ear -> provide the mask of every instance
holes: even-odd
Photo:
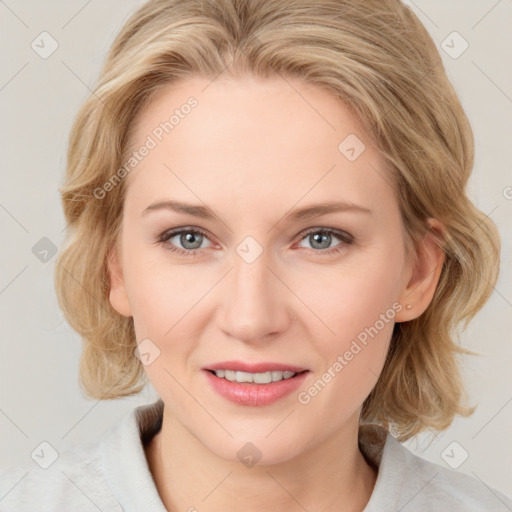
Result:
[[[115,246],[108,255],[107,260],[108,271],[110,280],[110,284],[109,299],[110,303],[115,310],[122,315],[128,317],[132,317],[131,309],[125,284],[122,267],[120,262],[118,246]]]
[[[438,240],[443,238],[443,227],[441,223],[435,219],[429,218],[427,222],[430,226],[428,231],[424,238],[416,249],[416,253],[417,257],[411,269],[408,283],[406,288],[402,292],[398,300],[403,307],[397,314],[395,318],[397,322],[404,322],[409,321],[418,317],[425,311],[431,302],[438,284],[445,257],[445,253],[439,245]]]

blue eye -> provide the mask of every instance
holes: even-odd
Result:
[[[310,241],[311,249],[319,249],[313,252],[321,252],[321,254],[330,254],[340,252],[348,245],[352,244],[354,240],[353,236],[348,233],[341,231],[324,228],[313,228],[307,232],[301,239],[301,241],[308,239]],[[334,237],[342,242],[331,248],[329,247]]]
[[[193,257],[197,255],[200,249],[203,249],[202,245],[205,239],[208,240],[206,231],[196,228],[178,228],[180,229],[170,230],[163,233],[159,236],[158,241],[165,246],[166,249],[181,255]],[[300,242],[309,238],[311,246],[309,250],[321,255],[327,255],[340,252],[354,242],[354,237],[347,232],[325,228],[312,228],[302,235]],[[333,247],[329,247],[334,239],[342,241]],[[174,242],[170,242],[174,238],[178,239]],[[177,244],[181,245],[181,249],[178,245]]]
[[[198,251],[201,247],[203,241],[206,237],[206,232],[195,228],[194,229],[188,228],[190,229],[181,229],[165,232],[160,236],[158,241],[164,244],[168,250],[187,256],[196,256]],[[184,249],[179,248],[173,243],[168,243],[171,239],[179,236],[178,240]]]

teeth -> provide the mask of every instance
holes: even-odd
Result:
[[[272,376],[272,372],[264,372],[266,373],[261,373],[249,374],[252,379],[253,382],[259,384],[267,384],[272,382],[273,381]]]
[[[283,379],[283,372],[277,371],[272,371],[271,374],[272,381],[278,381]]]
[[[241,383],[249,383],[266,384],[288,379],[296,375],[295,372],[288,371],[280,372],[282,371],[277,371],[258,373],[253,373],[238,371],[224,370],[215,370],[214,372],[217,377],[224,378],[229,381],[235,381]]]
[[[253,382],[253,374],[245,372],[237,371],[235,380],[242,383],[245,382]]]
[[[230,381],[234,381],[236,378],[236,372],[228,370],[225,370],[224,373],[225,373],[224,378]]]

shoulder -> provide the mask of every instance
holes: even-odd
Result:
[[[400,445],[406,452],[405,456],[411,463],[407,465],[414,473],[415,477],[411,478],[411,491],[408,497],[409,508],[405,507],[404,511],[418,507],[422,510],[437,510],[441,507],[452,506],[454,511],[473,511],[477,510],[498,512],[512,510],[512,501],[502,494],[475,477],[453,470],[449,469],[423,459],[407,450],[404,446]]]
[[[47,512],[61,510],[68,510],[121,512],[122,508],[112,493],[105,478],[99,446],[98,442],[88,444],[79,444],[59,454],[57,459],[45,469],[30,461],[16,465],[7,466],[0,469],[0,512],[27,512],[37,510],[41,512]]]
[[[379,471],[374,491],[364,512],[402,511],[427,512],[451,509],[455,512],[491,511],[495,512],[512,510],[512,500],[475,477],[443,467],[415,455],[388,433],[385,439],[385,443],[378,457]]]
[[[63,450],[53,462],[47,458],[49,453],[43,449],[40,455],[48,463],[39,465],[31,461],[13,466],[0,468],[0,512],[56,512],[78,510],[82,512],[94,511],[115,512],[146,510],[165,512],[153,480],[145,455],[144,446],[160,428],[164,403],[160,400],[152,404],[143,405],[129,411],[124,418],[104,433],[99,441],[78,444],[67,450]]]

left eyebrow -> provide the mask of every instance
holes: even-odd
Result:
[[[372,210],[364,206],[349,202],[337,202],[336,201],[307,206],[303,208],[297,209],[287,214],[284,218],[286,221],[293,220],[301,220],[315,217],[331,213],[342,212],[356,212],[369,214],[373,214]]]
[[[293,210],[284,217],[285,221],[301,220],[315,217],[331,213],[342,212],[356,212],[369,214],[373,214],[372,210],[366,207],[349,202],[328,202],[326,203],[316,204]],[[205,219],[213,220],[217,217],[213,211],[208,206],[197,205],[171,200],[166,201],[159,201],[149,205],[142,213],[142,217],[150,212],[163,209],[185,214]]]

